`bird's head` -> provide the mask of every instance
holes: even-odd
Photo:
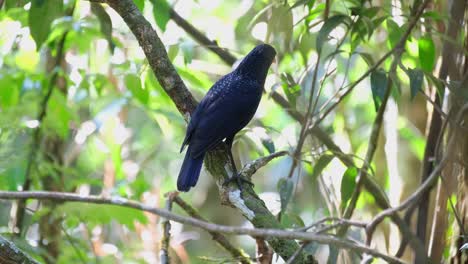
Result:
[[[260,44],[253,49],[239,64],[235,71],[239,73],[248,77],[257,79],[263,83],[265,80],[268,70],[274,59],[276,55],[276,51],[271,45],[265,44]]]
[[[247,59],[247,57],[255,57],[259,59],[261,58],[262,59],[270,63],[271,64],[276,55],[276,51],[271,45],[267,44],[262,44],[258,45],[247,55],[245,59]]]

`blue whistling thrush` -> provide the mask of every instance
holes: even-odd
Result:
[[[231,148],[235,134],[245,127],[255,114],[261,98],[268,70],[274,59],[276,52],[274,48],[267,44],[262,44],[255,47],[240,63],[236,69],[224,76],[213,85],[192,114],[181,149],[181,153],[185,146],[189,145],[178,178],[177,185],[178,191],[188,191],[197,183],[204,158],[206,152],[224,141],[229,151],[229,158],[235,173],[227,182],[235,179],[240,189],[242,180],[238,174],[232,155]]]

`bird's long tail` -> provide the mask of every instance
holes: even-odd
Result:
[[[203,162],[204,157],[204,153],[198,157],[192,159],[191,152],[191,147],[189,144],[178,178],[177,183],[177,187],[179,191],[183,191],[185,192],[189,191],[191,187],[195,186],[198,180],[201,169]]]

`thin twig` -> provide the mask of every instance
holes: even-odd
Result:
[[[304,249],[309,243],[303,243],[300,248],[298,248],[294,254],[289,258],[285,264],[290,264],[294,263],[297,257]]]
[[[240,249],[231,244],[227,238],[222,234],[218,232],[208,231],[212,237],[218,244],[229,252],[234,258],[238,260],[243,264],[247,264],[251,263],[250,257],[244,252]],[[174,196],[173,201],[178,205],[189,215],[194,218],[199,220],[206,221],[206,219],[202,217],[196,209],[191,206],[178,196]]]
[[[297,231],[306,231],[312,228],[314,228],[322,225],[326,222],[336,222],[339,224],[343,225],[347,225],[365,228],[367,224],[368,223],[352,220],[335,217],[325,217],[305,227],[294,229]],[[320,233],[321,232],[313,231],[316,233]]]
[[[170,234],[171,226],[169,219],[164,218],[162,222],[162,228],[163,234],[161,240],[161,247],[159,255],[160,257],[160,263],[164,264],[168,264],[171,263],[169,255],[170,242],[171,232]],[[174,198],[177,194],[178,193],[168,193],[166,196],[166,200],[165,209],[170,212],[172,211],[172,206]]]
[[[247,178],[251,178],[252,176],[257,170],[266,165],[272,160],[279,157],[284,156],[289,154],[289,152],[287,151],[280,151],[271,154],[267,156],[261,157],[245,165],[239,173],[243,176]]]

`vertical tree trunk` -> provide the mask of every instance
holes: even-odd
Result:
[[[460,251],[461,246],[468,242],[467,231],[468,233],[468,112],[467,108],[468,102],[466,95],[468,91],[468,66],[467,62],[468,40],[467,41],[468,25],[466,15],[467,14],[468,2],[465,0],[453,0],[450,17],[450,23],[458,23],[459,27],[453,39],[454,43],[451,56],[451,64],[449,68],[449,78],[456,87],[451,90],[449,101],[449,107],[455,115],[464,109],[461,122],[456,124],[452,123],[449,127],[449,134],[456,133],[455,146],[453,150],[447,149],[453,156],[453,160],[448,165],[443,172],[444,177],[457,181],[458,188],[457,193],[456,216],[453,224],[454,228],[453,240],[452,257],[450,262],[455,264],[468,263],[468,256],[467,251]],[[440,240],[445,239],[445,236],[436,238]]]

